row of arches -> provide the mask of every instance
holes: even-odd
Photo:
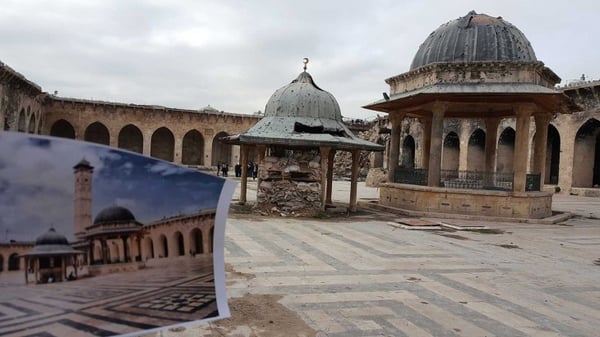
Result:
[[[205,162],[205,142],[204,137],[199,131],[192,129],[183,136],[181,149],[181,163],[185,165],[195,165],[199,166],[208,165]],[[166,127],[160,127],[151,134],[149,155],[153,157],[168,161],[175,161],[175,137],[172,131]],[[116,147],[142,154],[144,153],[144,136],[141,130],[136,126],[132,124],[128,124],[119,130]],[[232,146],[220,141],[220,138],[228,136],[227,132],[219,132],[212,138],[212,156],[210,165],[215,166],[219,163],[226,163],[231,164]],[[86,127],[83,137],[83,140],[100,144],[110,145],[110,133],[108,128],[103,124],[99,122],[94,122]],[[61,119],[52,124],[49,135],[53,136],[74,139],[76,138],[75,128],[68,121]]]
[[[164,234],[160,234],[157,238],[147,237],[143,238],[142,250],[144,259],[163,258],[175,257],[188,255],[193,256],[200,254],[205,254],[213,252],[212,244],[206,244],[205,243],[202,231],[197,228],[193,228],[188,234],[188,240],[184,240],[184,235],[179,231],[175,231],[172,235],[170,239]],[[214,227],[211,227],[208,234],[209,238],[208,242],[213,243],[214,234]]]
[[[205,254],[212,253],[213,249],[212,245],[206,245],[203,240],[202,230],[195,228],[188,233],[189,243],[186,244],[183,234],[179,231],[174,232],[172,239],[170,241],[164,233],[155,238],[147,237],[143,240],[142,249],[145,259],[164,258],[189,255],[194,256],[198,254]],[[211,228],[209,233],[210,241],[211,243],[214,236],[213,228]]]
[[[26,108],[21,108],[19,112],[16,116],[16,131],[20,132],[35,133],[40,133],[41,125],[41,115],[39,111],[33,112],[30,106]],[[4,129],[7,129],[6,125]]]
[[[592,117],[582,124],[576,133],[574,141],[572,171],[572,187],[600,187],[600,121]],[[454,170],[465,169],[469,171],[485,171],[485,154],[486,132],[480,128],[476,128],[470,135],[465,149],[461,144],[459,135],[453,131],[448,132],[443,139],[442,164],[442,170]],[[550,124],[548,130],[544,183],[558,185],[561,167],[561,137],[559,131],[554,125]],[[510,126],[503,129],[498,138],[496,151],[496,162],[495,167],[497,173],[512,173],[515,143],[515,130]],[[409,134],[402,141],[401,156],[399,160],[399,165],[408,168],[416,168],[416,148],[417,143],[414,137]],[[461,166],[461,151],[466,151],[466,165]],[[529,153],[533,153],[533,147],[535,143],[535,133],[531,140],[531,149]],[[533,167],[533,156],[530,155],[530,167]],[[592,160],[579,160],[583,158]]]
[[[106,252],[105,257],[107,262],[112,263],[116,263],[129,261],[135,258],[146,260],[158,258],[168,258],[188,255],[193,256],[200,254],[207,254],[213,252],[212,242],[214,235],[214,229],[212,226],[207,233],[203,234],[202,230],[198,228],[194,228],[187,233],[187,240],[181,230],[168,234],[163,234],[152,236],[146,236],[142,238],[139,247],[128,238],[127,244],[135,251],[130,252],[130,256],[126,256],[126,249],[123,245],[123,241],[119,239],[108,240],[106,246]],[[98,241],[94,245],[94,260],[92,264],[101,263],[103,259],[102,246]],[[140,253],[137,247],[141,249]],[[208,234],[208,238],[204,237]]]

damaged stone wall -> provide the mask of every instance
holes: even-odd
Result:
[[[322,173],[320,161],[321,159],[318,150],[287,150],[284,156],[266,156],[259,166],[259,180],[257,188],[257,201],[255,208],[260,212],[298,215],[309,214],[319,210],[321,206],[321,181]]]

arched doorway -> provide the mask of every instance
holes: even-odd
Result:
[[[174,135],[169,129],[165,127],[161,127],[155,131],[152,135],[151,140],[151,156],[157,158],[168,161],[174,161]]]
[[[560,135],[558,131],[554,126],[550,124],[548,130],[547,147],[546,162],[544,183],[556,185],[558,183],[560,160],[560,145],[561,147]]]
[[[18,116],[17,131],[21,132],[25,132],[26,130],[26,122],[27,124],[26,114],[24,109],[21,109],[21,110]]]
[[[401,167],[408,168],[415,168],[415,142],[413,136],[407,135],[404,140],[402,146],[402,154]]]
[[[84,140],[90,142],[107,145],[109,145],[109,132],[107,128],[102,123],[98,122],[94,122],[87,127],[84,133]]]
[[[213,139],[212,150],[212,158],[211,165],[214,166],[218,165],[220,163],[225,163],[231,165],[231,145],[225,143],[220,140],[220,138],[228,136],[227,132],[220,132],[215,135]]]
[[[144,240],[144,245],[145,259],[151,259],[155,257],[154,250],[153,241],[150,237],[146,237]]]
[[[443,145],[442,162],[442,170],[455,171],[459,170],[460,144],[459,136],[454,132],[449,132],[444,139]]]
[[[575,140],[573,171],[573,187],[600,187],[600,121],[593,118],[584,123],[579,129],[576,135]]]
[[[196,228],[195,228],[191,230],[190,235],[190,244],[193,256],[195,254],[202,254],[204,253],[202,237],[202,233],[200,229]]]
[[[469,138],[467,152],[467,171],[478,171],[482,172],[485,171],[485,140],[486,136],[484,131],[480,129],[476,129]]]
[[[139,128],[131,124],[128,124],[120,130],[118,138],[118,147],[127,150],[138,153],[143,153],[143,137],[142,133]]]
[[[174,240],[177,246],[177,254],[178,256],[182,256],[185,255],[184,239],[182,233],[178,231],[177,230],[174,234]]]
[[[14,253],[9,256],[8,265],[8,271],[15,271],[20,269],[20,261],[19,257],[17,253]]]
[[[164,234],[160,234],[162,235],[158,238],[158,242],[160,243],[160,248],[158,257],[169,257],[169,246],[167,242],[167,238]]]
[[[496,171],[500,173],[509,173],[513,172],[514,150],[515,135],[515,131],[511,127],[507,127],[501,134],[498,141],[497,154]]]
[[[75,131],[72,125],[67,121],[63,119],[61,119],[57,121],[51,126],[50,133],[51,137],[52,136],[71,139],[75,139]]]
[[[0,272],[2,272],[4,268],[4,256],[0,254]]]
[[[189,165],[204,165],[204,141],[201,133],[196,130],[191,130],[184,135],[182,145],[182,164]]]
[[[36,130],[35,119],[35,114],[32,113],[30,116],[29,122],[28,125],[28,132],[34,134]]]

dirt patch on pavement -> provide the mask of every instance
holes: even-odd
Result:
[[[231,318],[226,319],[210,323],[210,336],[247,337],[285,337],[289,336],[308,337],[314,337],[318,332],[311,328],[294,312],[290,310],[278,302],[282,297],[281,295],[260,295],[248,294],[242,297],[229,299],[229,305],[231,313]]]

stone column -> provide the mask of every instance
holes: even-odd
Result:
[[[399,157],[400,140],[401,132],[401,126],[405,113],[395,111],[390,113],[389,117],[392,125],[390,145],[390,151],[388,159],[388,176],[387,178],[388,182],[395,182],[395,172],[398,165]]]
[[[469,138],[472,130],[469,123],[465,123],[463,120],[461,123],[459,139],[459,166],[458,171],[467,171],[468,169]]]
[[[175,133],[173,134],[174,138],[173,161],[174,163],[181,164],[182,162],[183,141],[183,137]]]
[[[328,162],[329,154],[332,148],[326,147],[320,147],[321,171],[321,208],[324,212],[326,208],[326,199],[327,185],[328,167],[329,167]]]
[[[575,144],[575,135],[570,137],[561,137],[560,142],[560,153],[559,174],[559,178],[558,185],[561,189],[563,191],[568,193],[572,187],[573,177],[574,156]],[[567,116],[569,117],[569,122],[567,129],[575,124],[571,122],[571,116]],[[561,135],[565,134],[563,130],[560,130],[559,133]]]
[[[494,174],[496,170],[496,161],[497,141],[497,137],[498,127],[501,120],[500,118],[486,118],[485,121],[486,128],[485,143],[485,166],[484,185],[489,187],[494,185]]]
[[[143,136],[142,154],[149,157],[151,153],[151,140],[153,132],[151,130],[147,132]]]
[[[127,262],[128,255],[130,255],[129,248],[127,242],[127,237],[121,237],[122,242],[123,246],[123,262]]]
[[[352,153],[351,179],[350,193],[349,212],[356,212],[357,196],[357,183],[359,171],[360,157],[360,150],[353,150]]]
[[[535,133],[534,156],[533,166],[532,173],[540,173],[540,190],[543,190],[546,164],[547,144],[548,129],[550,121],[552,117],[550,113],[544,113],[540,114],[535,114]]]
[[[248,172],[247,168],[248,164],[248,145],[242,144],[240,147],[240,153],[241,159],[240,157],[241,172],[240,193],[239,204],[244,205],[247,201],[247,178]]]
[[[329,152],[328,158],[327,179],[326,201],[327,204],[332,204],[332,193],[333,171],[333,165],[336,152],[337,151],[333,150]]]
[[[429,159],[431,143],[431,129],[432,123],[431,118],[427,117],[421,120],[423,127],[423,140],[421,156],[421,168],[427,169],[429,165]]]
[[[444,114],[447,108],[447,105],[439,102],[435,102],[432,107],[432,116],[430,138],[431,145],[430,146],[428,166],[428,186],[433,187],[439,187],[441,175],[441,164],[442,144],[443,128]]]
[[[515,149],[513,167],[513,191],[518,192],[524,192],[526,188],[526,182],[527,166],[530,123],[531,115],[533,111],[533,106],[529,104],[521,104],[514,109],[517,117],[516,122]]]

